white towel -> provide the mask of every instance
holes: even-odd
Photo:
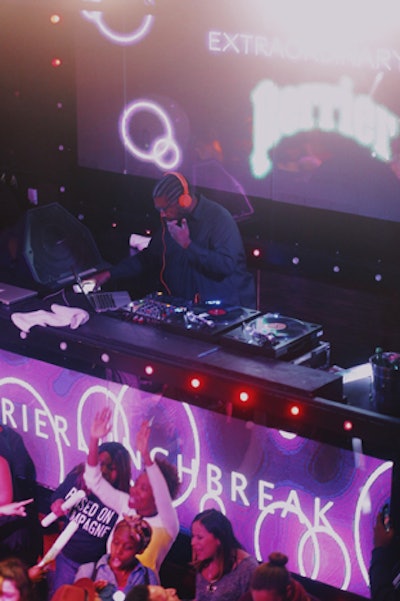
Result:
[[[72,329],[76,329],[82,324],[86,323],[89,318],[89,313],[81,308],[53,304],[50,311],[40,310],[24,313],[15,313],[11,314],[11,319],[16,326],[23,332],[28,333],[32,327],[38,325],[46,327],[47,325],[55,327],[63,327],[68,326]]]

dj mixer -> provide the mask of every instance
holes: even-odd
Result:
[[[197,304],[159,293],[154,293],[141,299],[133,301],[117,313],[122,319],[139,324],[156,325],[174,332],[206,340],[212,339],[222,346],[239,348],[244,351],[269,357],[290,360],[318,347],[323,331],[320,325],[303,321],[276,313],[263,314],[259,311],[238,306],[230,306],[218,301],[213,301]]]

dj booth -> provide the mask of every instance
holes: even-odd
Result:
[[[211,303],[205,306],[189,304],[182,300],[155,295],[134,301],[128,310],[104,313],[92,311],[91,294],[73,294],[71,285],[104,267],[104,262],[89,230],[60,204],[53,203],[28,210],[24,229],[23,256],[31,276],[45,291],[60,290],[44,299],[35,298],[15,307],[0,305],[0,344],[1,348],[111,380],[120,378],[122,373],[138,378],[142,386],[170,388],[179,399],[257,423],[292,429],[307,436],[347,447],[352,445],[355,438],[362,440],[365,447],[383,455],[392,455],[400,444],[399,419],[375,412],[370,400],[370,380],[366,378],[358,384],[347,385],[342,373],[329,368],[329,341],[323,340],[323,325],[308,323],[292,317],[274,313],[262,313],[243,307],[226,307]],[[9,319],[12,311],[32,311],[49,309],[52,303],[81,307],[91,312],[89,321],[77,329],[34,326],[25,339]]]
[[[217,304],[189,305],[183,301],[156,294],[132,302],[118,311],[98,312],[91,310],[84,295],[63,291],[46,299],[32,298],[13,306],[0,305],[0,348],[102,378],[119,381],[122,373],[137,378],[143,388],[154,389],[162,387],[178,398],[192,404],[264,425],[289,429],[311,438],[350,448],[355,437],[362,440],[364,446],[375,454],[391,457],[400,445],[399,431],[400,419],[373,411],[370,399],[371,379],[365,378],[348,386],[341,370],[329,370],[329,344],[323,341],[323,326],[274,313],[264,313],[241,307],[225,307]],[[89,309],[90,319],[75,330],[68,327],[34,326],[26,336],[12,323],[11,316],[13,312],[27,313],[49,309],[53,303]]]

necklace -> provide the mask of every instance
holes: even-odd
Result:
[[[203,573],[204,578],[206,579],[208,583],[206,587],[207,592],[212,593],[216,591],[217,587],[217,583],[220,578],[220,572],[219,567],[214,564],[209,564]]]
[[[218,580],[213,580],[215,581],[210,581],[207,587],[206,588],[207,592],[214,593],[217,589],[217,584]]]

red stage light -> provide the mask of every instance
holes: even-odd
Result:
[[[201,386],[201,380],[199,378],[195,377],[190,380],[190,384],[192,388],[197,389]]]
[[[148,365],[146,366],[144,372],[145,370],[146,375],[150,376],[153,375],[154,371],[154,368],[150,365]]]
[[[261,250],[259,248],[255,248],[252,253],[254,257],[260,257],[261,255]]]
[[[349,431],[351,431],[353,428],[353,423],[351,421],[347,420],[345,420],[343,424],[343,426],[344,430]]]
[[[57,58],[53,58],[51,62],[52,66],[56,68],[57,67],[61,66],[62,62],[61,59]]]
[[[291,415],[296,417],[300,415],[300,407],[297,405],[293,405],[290,407],[290,411]]]
[[[245,403],[245,402],[249,401],[250,397],[249,393],[245,391],[241,391],[239,394],[239,398],[241,402]]]

